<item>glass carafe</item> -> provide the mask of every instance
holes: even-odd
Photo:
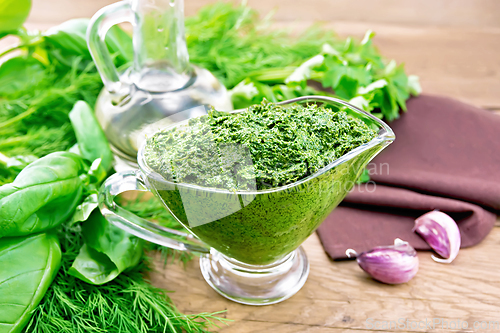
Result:
[[[308,177],[287,185],[268,189],[238,191],[204,187],[191,184],[168,181],[146,162],[145,151],[148,141],[144,142],[138,154],[139,170],[119,172],[107,179],[101,188],[99,196],[99,206],[102,214],[113,224],[143,239],[179,250],[187,250],[201,253],[200,266],[204,279],[221,295],[236,302],[252,305],[263,305],[277,303],[294,295],[304,284],[308,276],[309,266],[306,254],[300,245],[309,237],[352,188],[364,168],[376,155],[395,139],[393,131],[381,120],[339,99],[319,96],[307,96],[279,103],[281,105],[308,105],[313,103],[338,109],[343,108],[354,117],[362,120],[373,129],[378,130],[378,135],[370,141],[350,151]],[[151,191],[162,201],[165,207],[186,229],[187,233],[169,229],[143,219],[120,207],[114,201],[115,196],[128,190]],[[235,156],[241,166],[251,166],[254,162],[244,147],[216,145],[222,163]],[[188,120],[172,126],[187,129],[190,125]],[[207,158],[205,165],[217,165]],[[203,137],[209,140],[210,136],[204,132]]]
[[[232,104],[225,88],[210,72],[190,64],[184,33],[184,0],[126,0],[103,8],[92,17],[87,33],[88,47],[104,83],[104,88],[99,96],[95,107],[97,119],[104,130],[113,150],[117,156],[132,163],[136,161],[137,151],[147,134],[160,127],[207,113],[205,106],[210,105],[221,111],[232,111]],[[117,72],[104,40],[107,31],[114,25],[129,21],[133,27],[133,38],[134,60],[132,66],[122,74]]]

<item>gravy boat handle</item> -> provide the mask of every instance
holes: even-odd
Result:
[[[128,171],[119,172],[109,177],[101,187],[98,198],[99,208],[104,217],[111,223],[120,228],[136,236],[151,242],[177,250],[188,251],[202,253],[210,253],[210,247],[199,240],[192,235],[184,232],[164,227],[142,218],[121,207],[114,202],[114,198],[121,193],[132,190],[149,192],[140,170],[126,170]]]

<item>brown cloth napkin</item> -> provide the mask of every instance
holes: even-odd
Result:
[[[500,116],[484,110],[444,97],[424,95],[408,100],[408,111],[398,119],[389,124],[396,134],[396,140],[368,165],[372,182],[355,187],[338,208],[333,211],[318,229],[318,234],[327,253],[334,260],[346,259],[345,250],[351,248],[359,253],[381,245],[392,245],[396,237],[409,242],[417,249],[426,250],[430,247],[412,230],[415,218],[429,211],[436,209],[443,211],[455,219],[461,232],[462,247],[472,246],[480,242],[491,231],[496,219],[495,213],[500,212]]]

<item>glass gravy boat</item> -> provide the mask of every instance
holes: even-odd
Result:
[[[310,271],[306,254],[300,245],[309,237],[352,188],[366,165],[383,149],[396,139],[393,131],[381,120],[339,99],[320,96],[308,96],[277,103],[281,105],[314,103],[344,109],[350,114],[378,131],[378,136],[335,160],[312,175],[288,185],[269,189],[250,191],[237,191],[203,187],[195,185],[167,181],[147,165],[144,156],[145,142],[139,151],[138,160],[140,170],[120,172],[107,179],[100,191],[99,206],[103,215],[117,226],[143,239],[178,250],[186,250],[201,253],[200,264],[202,273],[206,281],[221,295],[236,302],[252,305],[263,305],[277,303],[294,295],[304,284]],[[128,190],[151,191],[160,199],[168,210],[190,233],[186,233],[166,228],[138,217],[115,204],[113,200],[116,195]],[[187,120],[173,126],[186,126]]]

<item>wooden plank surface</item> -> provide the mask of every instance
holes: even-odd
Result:
[[[343,36],[356,36],[361,38],[368,28],[377,33],[374,41],[386,57],[405,63],[408,72],[419,75],[425,92],[453,97],[489,109],[500,108],[500,57],[497,52],[500,48],[500,1],[455,1],[465,4],[462,9],[468,9],[467,18],[481,21],[473,24],[465,22],[461,25],[454,21],[456,17],[450,13],[450,5],[445,5],[443,1],[429,0],[419,2],[419,6],[413,7],[405,1],[389,7],[390,0],[384,0],[385,5],[374,11],[366,4],[372,0],[352,2],[349,8],[355,7],[366,16],[370,12],[370,17],[353,16],[353,20],[346,20],[352,16],[343,12],[342,20],[337,20],[338,11],[332,9],[331,5],[324,5],[331,0],[294,1],[287,5],[282,0],[254,0],[248,2],[264,15],[274,8],[278,8],[275,13],[276,27],[296,32],[302,31],[321,19],[325,27],[333,29]],[[51,0],[47,1],[33,0],[33,10],[26,25],[31,28],[45,29],[73,17],[91,16],[102,6],[114,2],[110,0],[91,0],[83,1]],[[384,8],[392,7],[390,17],[402,17],[398,13],[414,10],[413,20],[406,20],[400,24],[394,24],[394,20],[381,21],[381,17],[388,14]],[[202,5],[214,1],[208,0],[186,1],[186,13],[192,14]],[[443,19],[439,27],[426,20],[427,15],[420,15],[421,9]],[[312,8],[316,11],[326,6],[322,19],[305,9]],[[491,24],[487,19],[479,20],[494,15],[498,26]],[[290,12],[301,13],[302,15],[291,16]],[[344,0],[341,7],[345,11]],[[328,20],[330,13],[334,19]]]
[[[411,321],[432,320],[437,317],[450,321],[467,321],[471,327],[475,321],[500,322],[500,278],[499,273],[500,257],[496,254],[500,253],[500,228],[496,228],[479,246],[462,250],[454,262],[449,265],[435,263],[430,257],[430,252],[419,252],[420,268],[419,273],[410,283],[394,286],[382,284],[374,281],[361,271],[355,262],[331,262],[324,252],[316,235],[312,235],[304,244],[311,266],[311,271],[307,282],[297,294],[288,300],[279,304],[262,307],[255,307],[237,304],[229,301],[220,296],[205,283],[199,269],[198,260],[192,260],[185,269],[181,264],[164,266],[160,260],[156,261],[156,271],[151,277],[153,284],[175,291],[170,296],[181,311],[188,313],[207,311],[227,310],[225,317],[235,320],[225,327],[221,327],[220,332],[262,332],[267,329],[277,332],[340,332],[344,329],[366,331],[368,318],[378,321],[397,321],[401,319]],[[435,329],[437,333],[451,330]],[[418,331],[413,328],[407,331]]]
[[[163,266],[160,260],[155,261],[156,271],[149,276],[155,285],[173,291],[170,296],[181,310],[187,313],[226,310],[225,317],[235,320],[218,330],[222,332],[368,332],[367,319],[382,321],[396,321],[400,318],[414,322],[439,318],[450,321],[467,321],[469,329],[449,329],[439,328],[432,330],[413,327],[378,331],[419,332],[429,331],[436,332],[499,332],[500,326],[494,327],[500,320],[500,219],[496,227],[483,243],[475,247],[462,250],[454,263],[448,266],[432,262],[429,252],[419,252],[420,272],[409,284],[393,286],[376,283],[365,275],[354,262],[333,263],[327,258],[315,234],[303,244],[311,263],[310,277],[302,290],[289,300],[279,304],[263,307],[244,306],[225,300],[209,287],[202,278],[196,259],[189,263],[185,269],[180,265]],[[379,0],[313,0],[309,1],[261,0],[249,0],[249,4],[264,14],[278,6],[276,27],[300,32],[315,22],[322,21],[343,36],[350,35],[361,37],[368,28],[377,32],[375,42],[386,56],[405,63],[408,72],[420,76],[424,92],[450,96],[500,113],[500,2],[496,0],[420,0]],[[106,0],[34,0],[33,10],[27,27],[44,29],[73,17],[91,16],[97,9],[114,1]],[[190,14],[211,0],[186,0],[186,13]],[[476,330],[472,327],[475,321],[491,322],[489,329]]]
[[[288,0],[248,0],[247,4],[265,14],[271,11],[276,11],[275,16],[276,20],[292,22],[303,20],[310,20],[327,22],[336,21],[352,21],[423,26],[446,26],[476,28],[500,28],[500,2],[496,0],[385,0],[310,0],[306,1]],[[69,18],[91,16],[101,7],[114,2],[114,0],[33,0],[33,10],[30,17],[30,21],[38,23],[61,22]],[[186,14],[191,15],[204,5],[215,1],[214,0],[184,0]],[[239,4],[240,0],[233,0],[234,2]]]

